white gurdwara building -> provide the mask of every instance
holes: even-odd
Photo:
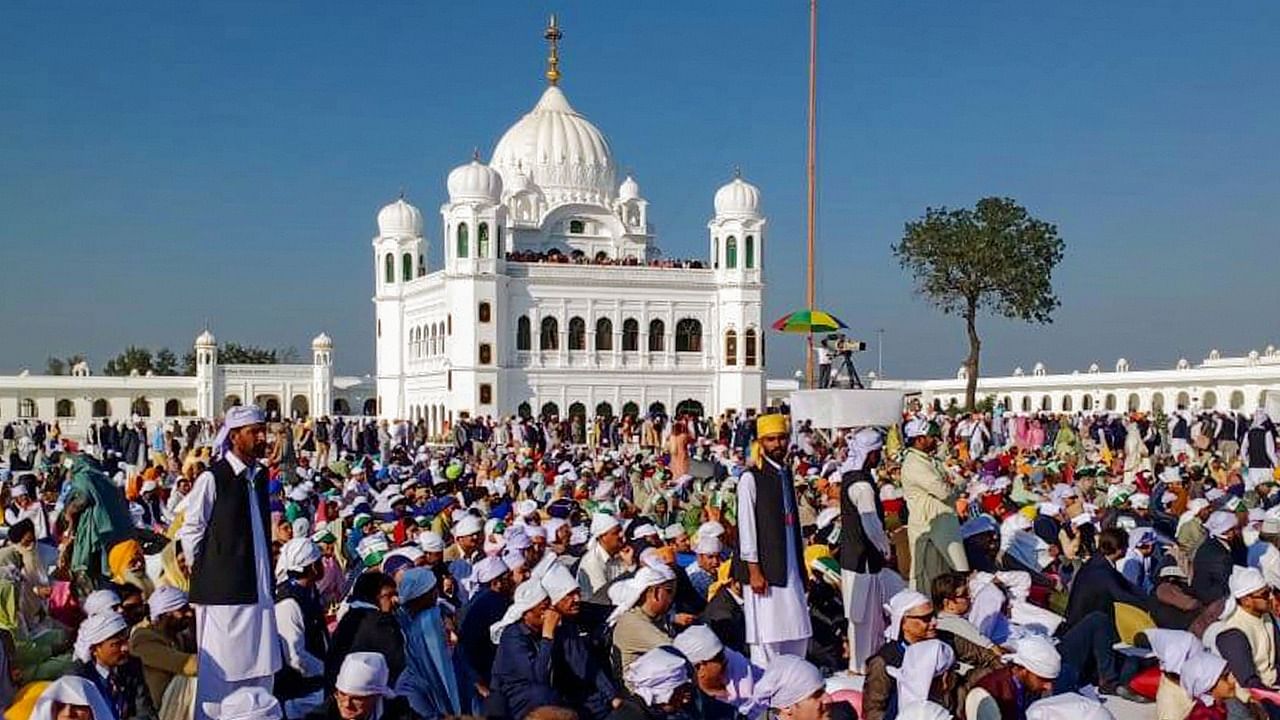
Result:
[[[425,419],[434,430],[460,416],[546,415],[591,417],[656,411],[709,413],[762,407],[764,400],[763,258],[765,225],[758,189],[737,176],[714,194],[714,215],[708,223],[709,261],[668,261],[659,253],[639,184],[629,176],[618,183],[618,164],[603,133],[573,108],[558,85],[555,21],[547,32],[552,45],[550,83],[534,107],[501,136],[487,165],[477,158],[452,170],[447,177],[448,200],[440,208],[444,264],[429,270],[422,213],[402,198],[382,208],[377,217],[378,233],[372,240],[375,284],[377,413],[384,418]]]

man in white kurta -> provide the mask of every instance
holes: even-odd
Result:
[[[933,578],[945,572],[967,572],[969,568],[953,503],[955,490],[946,482],[946,472],[933,454],[937,444],[930,424],[922,418],[913,418],[903,429],[909,445],[901,470],[902,489],[908,509],[907,533],[911,549],[911,587],[922,593],[929,592]]]
[[[744,583],[743,592],[746,637],[753,664],[765,668],[771,660],[780,655],[804,656],[812,631],[802,570],[797,560],[802,550],[797,545],[797,533],[786,527],[786,549],[760,547],[755,518],[757,496],[757,471],[747,471],[741,475],[738,487],[739,554],[753,575],[761,572],[759,565],[763,554],[782,552],[786,560],[786,585],[781,587],[764,584],[763,592],[759,592],[750,584]],[[758,432],[763,453],[762,462],[769,463],[785,483],[781,491],[784,516],[790,524],[798,522],[797,506],[790,469],[785,465],[788,436],[783,418],[780,433],[777,427],[779,415],[765,415],[758,421]]]
[[[223,455],[237,476],[250,477],[248,525],[253,537],[257,598],[256,603],[237,605],[194,605],[199,649],[195,711],[196,720],[216,717],[223,699],[239,687],[259,686],[270,692],[274,675],[282,666],[272,595],[271,557],[253,484],[267,482],[266,473],[248,442],[236,442],[234,450],[227,435],[230,431],[264,424],[261,410],[251,406],[230,408],[224,428],[215,442],[215,451],[222,445]],[[207,471],[198,477],[190,494],[185,501],[185,521],[178,534],[189,567],[195,567],[198,552],[206,534],[216,497],[213,472]]]
[[[841,581],[848,628],[849,650],[849,672],[865,675],[867,662],[884,643],[886,620],[883,609],[889,598],[905,587],[905,581],[891,569],[888,560],[892,551],[882,521],[882,513],[878,507],[872,471],[878,464],[883,442],[880,432],[873,428],[865,428],[850,437],[848,454],[837,475],[841,480]],[[869,556],[876,552],[880,556],[873,563]]]

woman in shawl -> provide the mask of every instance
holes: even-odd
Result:
[[[437,581],[433,572],[424,568],[414,568],[405,572],[399,584],[399,594],[402,607],[399,616],[405,639],[406,666],[396,685],[397,694],[406,697],[415,712],[427,719],[455,715],[461,711],[460,697],[437,600]]]
[[[91,457],[81,454],[72,457],[71,480],[65,500],[64,513],[68,526],[74,528],[70,567],[82,595],[86,595],[102,581],[110,577],[107,550],[116,543],[131,536],[133,529],[131,516],[120,493]]]
[[[39,559],[30,520],[22,520],[10,529],[11,544],[0,550],[0,629],[9,633],[14,644],[10,664],[24,682],[55,679],[70,666],[70,658],[64,654],[69,648],[69,634],[62,625],[48,616],[46,600],[52,590],[44,568],[47,564]]]

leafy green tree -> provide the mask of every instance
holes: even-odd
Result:
[[[990,197],[979,200],[973,209],[927,208],[924,217],[906,223],[902,240],[890,247],[902,267],[911,273],[918,293],[946,314],[964,317],[970,350],[964,364],[967,372],[965,407],[974,408],[980,364],[981,340],[976,330],[979,311],[997,316],[1044,324],[1052,321],[1052,313],[1060,304],[1052,286],[1052,272],[1063,256],[1065,245],[1054,225],[1035,218],[1011,198]]]
[[[135,369],[140,376],[154,370],[152,354],[150,350],[146,348],[130,345],[120,354],[108,361],[103,369],[103,374],[110,376],[129,376]]]
[[[228,342],[218,349],[218,362],[226,364],[277,364],[277,351],[250,345],[242,345],[232,342]]]
[[[156,375],[167,376],[173,376],[177,374],[178,360],[177,356],[168,348],[166,347],[159,350],[156,354],[153,363],[153,369]]]

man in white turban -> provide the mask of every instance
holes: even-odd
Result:
[[[1066,693],[1035,701],[1026,711],[1027,720],[1115,720],[1112,714],[1100,701],[1075,693]],[[1157,715],[1162,718],[1170,716]]]
[[[1233,672],[1243,685],[1275,690],[1280,674],[1277,670],[1276,658],[1277,646],[1275,625],[1271,615],[1271,590],[1258,569],[1234,566],[1228,581],[1229,596],[1221,615],[1222,621],[1211,626],[1204,634],[1205,645],[1227,658]],[[1242,690],[1242,700],[1246,699]]]
[[[639,713],[653,717],[665,717],[676,714],[689,705],[692,699],[692,688],[685,659],[662,648],[654,648],[624,667],[624,679],[648,711]]]
[[[1010,664],[980,678],[965,698],[965,717],[971,720],[996,720],[1024,717],[1028,706],[1038,699],[1052,693],[1053,683],[1061,671],[1061,658],[1052,641],[1041,636],[1029,635],[1018,641],[1015,652],[1004,657]]]
[[[878,429],[864,428],[852,436],[847,457],[840,469],[840,539],[839,558],[844,607],[848,623],[849,653],[849,671],[859,674],[866,673],[866,662],[882,643],[885,623],[882,609],[886,599],[902,587],[904,582],[889,566],[890,546],[882,521],[883,514],[876,489],[875,469],[879,464],[883,438]]]
[[[1192,580],[1191,591],[1204,603],[1210,603],[1227,595],[1228,583],[1234,563],[1233,556],[1233,544],[1239,536],[1238,524],[1235,514],[1224,511],[1214,511],[1205,523],[1205,528],[1209,537],[1197,549],[1193,559]]]
[[[283,667],[272,596],[269,507],[266,471],[260,461],[267,453],[267,431],[264,413],[255,406],[236,406],[227,410],[213,450],[220,456],[198,479],[186,500],[185,521],[177,533],[191,571],[189,598],[195,609],[200,653],[195,720],[215,718],[220,703],[240,687],[258,687],[271,692],[274,674]]]
[[[819,720],[827,717],[829,700],[821,672],[801,657],[786,655],[780,655],[771,660],[755,689],[756,700],[761,706],[770,708],[793,720]]]
[[[163,702],[166,690],[176,676],[193,683],[197,670],[197,657],[192,648],[186,647],[182,638],[193,625],[193,613],[189,606],[186,593],[172,586],[159,586],[148,600],[150,622],[133,627],[130,637],[130,652],[142,662],[144,676],[154,704],[164,712]]]
[[[667,616],[675,597],[676,577],[673,571],[665,565],[659,564],[655,566],[643,565],[634,576],[615,585],[616,590],[615,607],[608,619],[609,625],[614,625],[613,644],[620,657],[622,668],[651,649],[671,643]]]
[[[117,718],[155,717],[156,709],[145,683],[141,663],[130,655],[128,641],[128,626],[123,617],[113,611],[88,617],[80,626],[74,649],[75,662],[68,671],[93,683],[108,705],[112,707]]]
[[[322,555],[320,547],[307,537],[294,537],[283,545],[276,566],[277,583],[275,613],[284,662],[275,679],[273,693],[285,706],[286,714],[293,718],[306,714],[323,702],[323,680],[329,641],[325,610],[316,585],[323,576]]]
[[[968,571],[969,567],[960,532],[959,521],[953,505],[956,490],[947,481],[946,472],[934,454],[938,441],[929,423],[917,418],[907,424],[905,434],[909,446],[901,468],[902,488],[908,511],[908,538],[911,549],[911,588],[928,593],[934,577],[949,571]]]
[[[584,599],[590,599],[623,573],[625,569],[619,556],[624,540],[621,524],[613,515],[598,512],[591,518],[590,533],[591,541],[587,551],[580,562],[577,575]]]
[[[36,700],[30,716],[30,720],[59,720],[67,710],[71,708],[70,716],[77,718],[85,717],[82,712],[87,710],[90,720],[114,720],[113,711],[93,682],[78,676],[63,676],[46,686]],[[62,708],[63,713],[54,713],[57,708]]]
[[[755,687],[763,674],[763,669],[754,666],[740,653],[725,647],[717,635],[706,625],[694,625],[677,635],[673,644],[694,668],[693,679],[699,690],[709,697],[734,707],[739,715],[749,718],[754,718],[767,709],[755,699]]]

